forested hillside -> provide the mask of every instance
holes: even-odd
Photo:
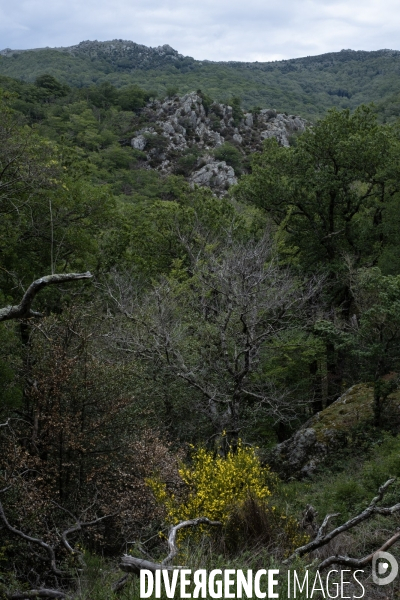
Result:
[[[390,120],[399,115],[400,71],[400,52],[395,50],[380,50],[371,52],[346,50],[339,52],[288,60],[259,63],[202,61],[183,56],[167,45],[152,49],[129,41],[114,40],[110,42],[85,41],[73,47],[53,49],[49,48],[25,51],[7,49],[0,53],[0,74],[32,82],[38,76],[47,73],[72,86],[85,87],[106,81],[118,87],[136,84],[151,92],[156,92],[164,98],[168,88],[176,88],[181,94],[200,89],[216,100],[225,103],[231,96],[240,96],[247,111],[255,106],[274,109],[280,112],[295,113],[312,120],[324,115],[325,111],[332,107],[353,109],[360,104],[374,102],[379,104],[382,119]]]
[[[353,111],[333,109],[312,125],[292,110],[286,115],[270,108],[247,110],[236,95],[221,103],[203,89],[160,97],[139,85],[114,86],[108,81],[75,88],[45,72],[29,83],[2,76],[0,85],[0,597],[19,599],[38,597],[96,599],[138,597],[137,578],[121,573],[137,574],[144,558],[155,570],[161,563],[208,569],[309,569],[312,578],[329,567],[366,569],[362,579],[368,599],[388,597],[370,580],[372,553],[384,546],[397,556],[399,498],[400,362],[400,139],[398,123],[380,124],[375,109],[362,105]],[[170,527],[189,519],[194,527],[178,532],[176,554],[166,540]],[[39,51],[3,58],[1,64],[28,59]],[[68,52],[51,51],[64,60],[74,60]],[[397,55],[376,54],[376,60],[396,59]],[[282,584],[279,597],[288,598],[287,588]],[[353,586],[346,591],[359,596],[360,589]],[[324,515],[340,512],[328,523]]]

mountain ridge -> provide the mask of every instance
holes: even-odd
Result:
[[[17,50],[5,49],[0,52],[0,74],[30,82],[44,73],[51,74],[62,82],[75,87],[85,87],[107,81],[118,88],[135,84],[162,97],[170,86],[177,88],[182,95],[199,88],[216,100],[225,103],[233,96],[241,97],[245,110],[256,106],[276,109],[281,112],[297,113],[312,120],[320,117],[331,107],[352,109],[363,103],[389,101],[391,106],[386,121],[398,114],[398,99],[391,96],[400,94],[400,51],[388,49],[369,51],[344,49],[337,52],[278,61],[254,62],[197,60],[189,56],[184,56],[167,44],[153,48],[127,40],[118,39],[105,42],[87,40],[68,47]]]
[[[149,51],[157,54],[166,56],[169,59],[184,58],[188,58],[197,62],[206,63],[241,65],[259,65],[291,63],[295,63],[300,64],[305,61],[310,62],[318,62],[318,59],[325,59],[333,57],[344,56],[348,54],[364,57],[371,55],[381,56],[385,55],[392,56],[396,56],[400,55],[400,50],[390,49],[381,49],[370,51],[363,50],[343,49],[338,51],[300,57],[269,61],[239,61],[235,60],[223,61],[218,61],[206,59],[196,59],[190,56],[181,54],[167,43],[156,47],[147,46],[143,44],[139,44],[130,40],[114,39],[105,41],[91,40],[84,40],[76,44],[70,46],[48,47],[50,46],[26,49],[17,49],[5,48],[0,51],[0,56],[8,56],[14,53],[36,52],[46,50],[55,50],[61,52],[89,54],[101,48],[110,53],[115,50],[125,50],[129,48],[139,49],[143,52]]]

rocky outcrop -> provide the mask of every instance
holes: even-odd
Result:
[[[177,96],[160,101],[153,101],[144,108],[140,116],[140,125],[130,143],[134,149],[147,153],[148,168],[155,168],[166,174],[171,173],[184,174],[192,185],[196,185],[210,187],[216,195],[221,196],[236,182],[238,176],[228,158],[224,160],[216,151],[227,142],[235,147],[245,163],[246,156],[262,149],[262,142],[268,138],[275,138],[281,146],[289,146],[291,137],[304,131],[307,125],[305,120],[293,115],[279,114],[275,111],[265,109],[253,112],[235,114],[231,106],[215,102],[211,104],[205,102],[202,93],[191,92],[181,97]],[[245,171],[244,165],[241,170]]]
[[[146,70],[150,68],[157,68],[174,64],[191,64],[195,62],[193,58],[181,55],[177,51],[167,44],[153,48],[127,40],[115,39],[114,40],[102,42],[95,40],[87,40],[75,45],[67,47],[57,47],[51,49],[63,53],[71,55],[75,57],[88,58],[91,60],[98,59],[106,62],[117,72],[131,72],[137,69]],[[44,50],[51,50],[48,48],[36,48],[28,50],[6,48],[0,51],[0,56],[9,57],[27,52],[40,52]]]
[[[305,130],[305,121],[299,117],[292,115],[278,114],[274,111],[268,110],[260,110],[259,120],[260,126],[265,125],[265,129],[260,132],[261,139],[275,138],[280,145],[287,147],[290,145],[289,141],[291,136],[301,133]]]
[[[225,161],[218,162],[210,160],[211,161],[191,175],[190,180],[191,184],[196,184],[202,187],[210,187],[211,189],[226,190],[232,185],[237,184],[237,179],[233,168],[227,165]]]

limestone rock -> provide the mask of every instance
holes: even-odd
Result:
[[[253,115],[250,113],[246,113],[244,116],[244,124],[248,127],[253,127],[253,123],[254,123],[253,119]]]
[[[210,187],[215,195],[223,196],[229,187],[237,183],[237,177],[232,167],[212,156],[215,150],[226,142],[233,144],[239,149],[244,158],[250,153],[262,150],[262,140],[273,137],[283,146],[290,146],[290,136],[304,131],[307,123],[299,117],[280,114],[271,109],[263,109],[258,114],[244,113],[242,121],[234,123],[232,107],[216,102],[205,108],[201,94],[190,92],[181,97],[175,96],[159,101],[151,101],[142,111],[140,117],[141,128],[137,130],[131,141],[132,148],[147,152],[148,168],[155,168],[166,174],[183,172],[179,169],[179,159],[186,153],[200,154],[198,160],[194,162],[190,173],[184,172],[191,184]],[[172,51],[169,47],[163,46],[156,50],[169,56]],[[150,134],[164,138],[164,143],[161,138],[153,144],[148,143]]]
[[[145,149],[147,141],[143,135],[139,135],[133,138],[132,137],[131,143],[132,147],[138,150],[142,151]]]
[[[197,171],[194,172],[190,178],[190,183],[213,188],[217,188],[224,190],[237,183],[234,170],[232,167],[227,165],[225,161],[210,162]]]
[[[273,111],[262,110],[260,114],[260,121],[265,124],[265,128],[261,133],[261,138],[264,139],[275,137],[280,145],[287,147],[291,144],[289,143],[290,136],[304,132],[306,124],[305,121],[292,115],[288,116],[283,114],[278,114],[273,117]]]

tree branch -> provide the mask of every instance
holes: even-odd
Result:
[[[374,556],[377,552],[381,552],[385,551],[391,547],[400,537],[400,531],[399,531],[383,544],[381,548],[361,559],[357,559],[346,556],[339,556],[341,555],[332,556],[326,559],[317,567],[319,571],[328,567],[333,564],[340,564],[354,568],[360,568],[365,566],[372,561]]]
[[[6,528],[12,533],[16,535],[29,542],[36,544],[40,546],[45,550],[48,555],[52,572],[58,576],[62,576],[62,572],[57,568],[56,563],[55,553],[53,548],[49,545],[41,540],[27,535],[26,534],[10,525],[5,515],[3,507],[0,501],[0,518],[3,522]]]
[[[184,521],[175,526],[171,528],[168,539],[168,544],[170,552],[167,557],[162,561],[161,565],[165,565],[171,562],[178,552],[178,548],[176,545],[176,536],[178,531],[183,528],[196,526],[202,524],[207,524],[211,526],[222,526],[222,523],[218,521],[212,521],[205,517],[199,517],[199,518],[191,520]]]
[[[8,600],[27,600],[33,598],[49,598],[64,599],[68,596],[63,592],[57,590],[49,589],[44,589],[43,589],[12,593],[7,595]]]
[[[184,568],[179,566],[169,566],[167,563],[171,562],[178,552],[178,549],[176,545],[176,536],[178,531],[183,528],[196,526],[202,524],[207,524],[213,526],[221,526],[222,522],[212,521],[205,517],[200,517],[196,519],[184,521],[175,526],[171,527],[168,538],[169,554],[161,563],[156,563],[146,560],[126,555],[123,555],[120,565],[121,570],[134,574],[139,575],[141,570],[145,569],[154,572],[161,569],[170,570]],[[120,591],[128,581],[125,575],[124,577],[115,583],[112,587],[113,591]]]
[[[3,307],[0,311],[0,322],[12,319],[28,318],[35,317],[41,317],[42,314],[31,309],[32,303],[35,297],[42,288],[50,284],[59,284],[72,281],[86,279],[90,279],[92,276],[90,272],[78,273],[56,274],[45,276],[32,282],[25,293],[19,305]]]
[[[9,531],[27,541],[39,545],[44,549],[48,555],[52,572],[58,576],[63,576],[63,573],[57,568],[54,548],[42,540],[28,535],[10,525],[5,515],[1,501],[0,503],[0,519]],[[63,531],[61,538],[62,543],[64,547],[71,555],[79,557],[84,566],[81,552],[73,549],[68,540],[68,535],[80,530],[85,527],[95,525],[103,520],[117,513],[113,513],[87,522],[79,522],[76,518],[77,524]],[[56,590],[33,590],[25,593],[30,595],[22,595],[26,592],[22,592],[12,596],[13,599],[17,600],[17,598],[44,597],[63,598],[67,595]],[[74,518],[71,512],[65,509],[64,510]],[[60,509],[64,508],[54,502]]]
[[[62,543],[66,550],[73,555],[81,555],[82,553],[74,549],[69,543],[67,539],[69,535],[78,531],[82,530],[82,528],[91,526],[95,525],[105,519],[115,515],[115,513],[113,514],[107,515],[88,522],[81,522],[77,520],[77,524],[74,526],[67,529],[62,533],[61,537]]]
[[[325,545],[338,535],[352,528],[367,519],[376,514],[386,515],[390,515],[396,512],[400,511],[400,503],[390,507],[376,507],[377,503],[382,500],[389,486],[393,484],[395,480],[393,477],[380,487],[377,496],[373,498],[369,506],[363,511],[345,523],[325,535],[325,530],[330,518],[337,516],[339,514],[327,515],[318,531],[314,540],[303,546],[296,549],[292,555],[283,562],[288,563],[298,556],[302,556],[309,553],[318,548]]]

